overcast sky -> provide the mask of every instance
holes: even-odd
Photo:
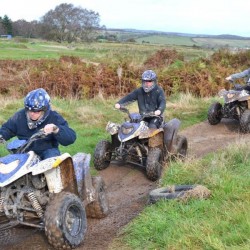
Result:
[[[54,10],[54,8],[62,3],[70,3],[77,7],[85,8],[99,13],[101,21],[100,24],[104,25],[108,28],[128,28],[148,30],[155,30],[159,31],[217,35],[222,34],[230,34],[250,37],[249,19],[250,11],[250,0],[0,0],[0,17],[6,15],[13,21],[23,19],[27,21],[38,20],[50,10]]]

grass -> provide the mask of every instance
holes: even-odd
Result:
[[[212,196],[206,200],[190,200],[186,202],[170,201],[161,201],[153,205],[147,206],[145,210],[122,231],[111,247],[113,249],[135,249],[208,249],[225,250],[223,249],[241,250],[250,249],[250,194],[249,190],[250,180],[249,167],[250,163],[249,142],[243,140],[218,153],[209,154],[204,159],[189,159],[185,162],[171,162],[161,181],[161,186],[177,184],[202,184],[212,191]],[[123,121],[126,115],[115,110],[114,105],[118,98],[105,99],[101,96],[91,100],[64,100],[52,96],[52,108],[62,114],[67,120],[69,124],[77,133],[77,139],[75,143],[66,147],[60,147],[62,152],[68,152],[72,155],[78,152],[91,153],[92,159],[95,146],[98,141],[109,137],[104,128],[108,121],[119,122]],[[188,94],[181,94],[167,98],[166,120],[176,117],[182,121],[181,130],[206,119],[207,110],[213,99],[201,99]],[[2,97],[0,109],[0,124],[6,121],[12,114],[23,106],[23,100]],[[137,110],[136,103],[128,107],[133,111]],[[8,153],[1,146],[0,155]],[[91,173],[96,174],[91,161]]]
[[[212,192],[212,196],[208,199],[204,200],[199,200],[195,199],[184,202],[174,200],[164,201],[162,200],[153,205],[150,205],[120,233],[120,237],[112,245],[124,249],[211,249],[239,249],[243,250],[250,249],[250,190],[249,192],[250,180],[249,167],[250,163],[249,142],[242,140],[223,151],[211,154],[203,159],[191,159],[185,163],[172,163],[162,180],[161,186],[184,184],[200,184],[205,186]]]

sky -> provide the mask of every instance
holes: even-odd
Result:
[[[132,29],[147,30],[152,30],[168,32],[175,32],[197,34],[207,34],[212,35],[229,34],[250,37],[249,19],[250,7],[250,0],[0,0],[0,17],[7,15],[13,22],[22,19],[29,21],[38,20],[49,11],[55,9],[55,7],[63,3],[69,3],[75,6],[94,11],[99,13],[100,17],[100,25],[104,25],[108,28]]]

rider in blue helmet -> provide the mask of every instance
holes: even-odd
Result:
[[[145,120],[150,128],[159,128],[162,123],[163,119],[163,113],[166,107],[166,101],[165,94],[163,90],[157,83],[157,77],[156,73],[152,70],[147,70],[142,73],[141,80],[142,86],[136,89],[118,101],[115,105],[115,109],[120,109],[121,105],[125,106],[126,105],[132,102],[137,101],[139,109],[139,113],[142,114],[152,112],[154,112],[155,117],[145,118]]]
[[[48,134],[46,138],[36,141],[32,143],[29,149],[32,150],[42,158],[40,159],[45,159],[54,156],[60,155],[59,144],[66,146],[72,144],[76,139],[76,132],[69,127],[67,122],[60,114],[55,111],[51,110],[50,101],[50,97],[46,91],[42,88],[38,88],[28,93],[24,100],[24,108],[16,112],[8,121],[4,123],[0,129],[0,135],[3,139],[8,140],[13,137],[17,136],[18,139],[25,140],[29,139],[33,134],[37,132],[42,128],[46,134]]]

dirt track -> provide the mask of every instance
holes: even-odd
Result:
[[[112,240],[117,234],[119,230],[131,220],[138,215],[147,203],[148,192],[156,187],[158,183],[153,183],[147,179],[144,173],[136,168],[129,166],[116,166],[112,165],[99,173],[104,179],[107,187],[110,204],[110,214],[105,218],[100,220],[94,219],[88,219],[88,229],[84,244],[76,249],[86,250],[90,249],[101,250],[107,249]],[[242,137],[248,137],[250,140],[250,134],[246,135],[240,135],[238,131],[238,123],[230,120],[222,120],[221,124],[214,126],[209,125],[206,121],[191,127],[180,133],[187,137],[189,145],[189,157],[201,157],[208,153],[225,147],[234,141]],[[48,245],[44,232],[28,228],[17,228],[6,231],[0,235],[0,243],[1,249],[16,249],[20,250],[24,249],[35,250],[43,249],[52,250],[53,248]]]

